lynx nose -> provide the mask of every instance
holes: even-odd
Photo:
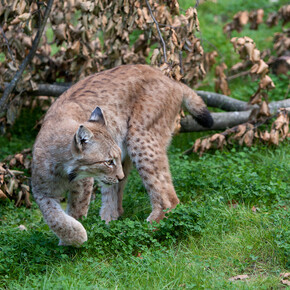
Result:
[[[123,172],[120,174],[119,174],[116,176],[119,182],[123,180],[125,176]]]

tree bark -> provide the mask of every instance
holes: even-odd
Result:
[[[225,130],[243,123],[247,122],[249,117],[251,113],[251,109],[247,111],[224,112],[220,113],[211,113],[212,117],[213,117],[214,123],[213,127],[209,129],[201,126],[195,121],[191,115],[187,115],[186,117],[181,119],[181,128],[180,132],[195,132],[213,130]],[[285,108],[290,107],[290,99],[286,99],[288,100],[284,100],[270,103],[269,105],[270,111],[273,115],[279,108]]]
[[[214,107],[219,108],[226,111],[245,111],[254,108],[254,106],[250,105],[246,102],[235,99],[224,95],[213,92],[203,91],[199,90],[195,91],[204,101],[209,107]]]
[[[245,111],[239,112],[238,111],[234,112],[215,113],[211,113],[212,117],[213,117],[214,123],[213,127],[209,129],[204,127],[203,127],[196,122],[191,115],[187,115],[186,117],[181,119],[181,128],[180,132],[196,132],[212,130],[224,130],[231,127],[238,125],[247,121],[250,115],[251,111],[250,109],[249,111]]]

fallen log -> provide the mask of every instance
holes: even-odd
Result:
[[[214,107],[222,109],[226,111],[246,111],[259,106],[256,105],[249,105],[247,102],[238,100],[224,95],[213,92],[197,90],[195,92],[200,96],[209,107]],[[69,88],[72,84],[69,83],[65,84],[38,84],[37,90],[29,91],[30,94],[36,96],[53,96],[58,97]],[[282,107],[290,107],[290,99],[286,99],[284,100],[270,103],[269,106],[274,106],[276,109]],[[0,88],[0,93],[4,91],[4,88]],[[5,87],[9,84],[5,83]]]
[[[204,101],[209,107],[214,107],[219,108],[226,111],[245,111],[260,107],[257,105],[250,105],[246,102],[235,99],[224,95],[212,92],[204,91],[195,91]],[[290,107],[290,99],[285,99],[283,100],[269,103],[269,107],[273,109],[277,109],[283,107]]]
[[[214,121],[214,126],[209,130],[225,130],[243,123],[247,122],[252,110],[246,111],[225,112],[219,113],[211,113]],[[188,115],[182,118],[180,122],[181,126],[180,132],[191,132],[208,131],[209,129],[203,127],[196,122],[191,115]],[[275,102],[269,104],[270,111],[273,115],[279,108],[285,108],[290,107],[290,99],[281,101]],[[290,110],[289,112],[288,114],[290,114]]]

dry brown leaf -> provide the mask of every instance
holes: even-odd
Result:
[[[259,85],[260,89],[271,89],[275,88],[275,86],[271,78],[267,75],[265,75],[260,81]]]
[[[61,41],[65,40],[67,38],[66,33],[66,24],[64,23],[62,23],[58,25],[54,31],[56,38]]]
[[[247,24],[249,19],[249,15],[248,11],[240,11],[238,15],[240,25],[244,26],[245,25]]]
[[[282,284],[290,286],[290,280],[288,280],[282,279],[281,282]]]
[[[245,49],[250,60],[252,60],[252,56],[254,52],[255,46],[255,44],[253,43],[247,42],[249,43],[245,43],[244,46]]]
[[[280,130],[284,125],[285,124],[289,123],[288,122],[287,118],[288,120],[288,118],[286,114],[280,113],[277,118],[272,125],[272,128],[275,128],[276,130]]]
[[[243,139],[245,140],[243,140],[246,145],[246,146],[251,147],[253,143],[254,135],[254,130],[250,129],[252,130],[247,131],[244,136]]]
[[[265,75],[268,71],[268,67],[269,67],[264,61],[260,59],[258,63],[258,65],[259,65],[256,73],[258,74]]]
[[[260,138],[264,141],[268,142],[270,140],[270,136],[271,137],[269,132],[267,131],[263,132],[260,132]]]
[[[260,108],[259,115],[262,116],[267,116],[267,117],[271,116],[270,110],[267,102],[265,101],[263,101]]]
[[[260,104],[262,101],[263,94],[258,90],[253,96],[252,95],[249,103],[252,105],[256,104]]]
[[[252,52],[250,60],[253,62],[258,62],[260,59],[260,51],[258,49],[254,49]]]
[[[276,145],[280,144],[279,143],[279,131],[274,129],[272,129],[270,133],[270,143]]]
[[[277,12],[272,12],[268,14],[268,17],[266,21],[266,24],[270,27],[276,26],[278,23],[279,17]]]
[[[222,150],[224,145],[228,144],[226,143],[226,139],[224,135],[220,134],[216,133],[218,134],[214,134],[211,138],[210,136],[210,141],[213,142],[217,141],[217,148]]]
[[[199,138],[195,141],[194,145],[194,149],[193,152],[197,153],[197,152],[199,149],[201,145],[201,139]]]
[[[237,128],[237,133],[234,137],[235,141],[236,140],[242,137],[246,131],[247,128],[246,125],[239,125]]]
[[[288,278],[289,277],[290,279],[290,273],[280,273],[280,277],[284,278]]]
[[[24,161],[24,158],[23,154],[19,153],[20,154],[17,154],[14,156],[16,160],[17,161],[21,164],[23,165]]]

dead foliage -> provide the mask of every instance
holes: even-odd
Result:
[[[243,29],[246,24],[250,23],[250,29],[257,30],[259,26],[264,20],[264,9],[258,9],[249,12],[247,11],[240,11],[234,15],[232,21],[224,25],[223,30],[226,35],[230,38],[232,31],[236,30],[239,34]],[[290,21],[290,5],[284,5],[276,12],[269,13],[266,20],[266,24],[270,27],[277,25],[279,20],[281,20],[283,26]]]
[[[241,146],[245,145],[249,147],[258,142],[261,142],[268,145],[279,145],[279,143],[290,137],[289,130],[289,118],[288,116],[289,110],[283,108],[275,115],[263,120],[263,122],[249,122],[236,126],[225,131],[221,133],[217,133],[211,136],[207,136],[196,140],[192,148],[192,151],[199,154],[199,156],[202,156],[204,152],[208,151],[210,149],[217,149],[222,150],[227,144],[231,145],[237,142]],[[260,130],[259,127],[267,123],[274,118],[276,118],[272,124],[270,129],[266,130]]]
[[[221,65],[216,66],[215,71],[215,77],[216,75],[215,84],[215,91],[218,92],[222,92],[222,94],[230,96],[231,92],[228,85],[227,78],[226,74],[224,72],[227,68],[226,64],[224,63],[219,64]]]
[[[289,54],[290,46],[290,29],[289,29],[279,33],[275,33],[274,38],[274,49],[279,57],[280,56],[281,56]]]
[[[180,14],[178,1],[148,1],[153,15],[160,27],[155,25],[146,1],[135,1],[131,0],[117,1],[93,1],[71,0],[69,1],[54,1],[48,25],[53,31],[52,40],[44,34],[42,38],[42,43],[30,65],[30,69],[25,72],[17,86],[17,92],[37,90],[37,84],[42,82],[53,83],[57,79],[67,83],[75,82],[90,74],[123,64],[145,63],[148,56],[152,51],[151,64],[159,67],[167,75],[177,80],[184,79],[189,85],[193,85],[205,76],[204,62],[209,67],[213,62],[213,56],[205,58],[200,39],[195,36],[195,31],[200,29],[196,9],[192,7],[186,10],[185,15]],[[5,61],[0,63],[0,83],[3,88],[4,81],[9,83],[26,55],[30,51],[33,40],[37,32],[38,25],[41,20],[44,2],[19,0],[9,1],[5,0],[0,3],[0,18],[3,35],[7,41],[0,42],[0,49],[5,53]],[[130,43],[130,36],[135,29],[141,32],[132,46]],[[165,50],[160,46],[151,51],[153,44],[161,42],[159,31],[165,43]],[[11,101],[8,110],[12,111],[14,116],[19,114],[20,108],[16,113],[14,105]],[[24,99],[22,94],[17,107],[21,108]],[[58,47],[52,56],[52,43]],[[168,61],[164,64],[164,53],[165,53]],[[8,121],[9,124],[14,122],[14,117]],[[99,40],[102,34],[102,41]],[[12,99],[16,98],[15,94]]]
[[[280,282],[285,285],[290,286],[290,273],[281,273],[280,276],[282,278]]]
[[[27,208],[31,207],[30,196],[30,188],[28,184],[28,179],[24,171],[11,169],[16,167],[21,169],[21,168],[29,170],[31,165],[31,149],[25,149],[20,153],[10,156],[5,159],[3,163],[0,163],[0,200],[4,200],[8,198],[15,201],[15,206],[18,207],[24,204]]]
[[[253,40],[246,36],[245,37],[239,38],[235,37],[231,39],[233,45],[235,50],[239,53],[241,59],[246,62],[250,61],[252,64],[250,71],[251,75],[255,77],[260,79],[259,85],[256,92],[250,97],[249,104],[253,105],[257,104],[261,107],[259,111],[255,110],[251,116],[251,120],[261,121],[264,118],[270,116],[270,111],[268,105],[268,91],[275,88],[275,86],[271,78],[267,74],[269,70],[269,66],[261,57],[261,52],[257,49]]]
[[[271,115],[268,103],[268,90],[276,88],[271,78],[267,75],[269,66],[262,60],[260,51],[256,47],[254,41],[250,38],[246,36],[242,38],[233,37],[231,41],[233,44],[234,48],[239,54],[241,58],[244,62],[251,62],[252,66],[250,72],[253,76],[260,79],[260,81],[256,92],[250,97],[249,104],[254,105],[258,105],[258,108],[253,109],[248,122],[229,129],[221,133],[217,133],[212,136],[207,136],[196,140],[191,150],[201,156],[209,149],[216,149],[223,150],[224,146],[237,142],[241,146],[245,145],[250,147],[256,142],[262,142],[269,145],[277,145],[288,137],[289,137],[289,119],[288,115],[289,111],[285,108],[280,109],[274,116]],[[263,131],[259,130],[259,126],[270,123],[270,120],[274,120],[269,131],[265,130]],[[218,67],[216,68],[221,70],[220,74],[222,75],[225,66]]]

